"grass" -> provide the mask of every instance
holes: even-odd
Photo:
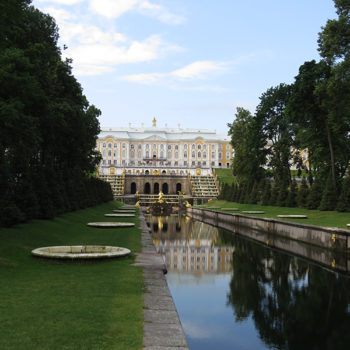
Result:
[[[236,181],[232,174],[232,169],[215,169],[215,174],[217,174],[220,184],[222,185],[225,183],[229,184],[230,186],[232,183],[236,183]]]
[[[136,228],[110,229],[102,229],[87,227],[85,223],[95,221],[106,221],[102,215],[118,207],[121,203],[111,202],[99,206],[66,214],[49,221],[35,221],[6,229],[0,229],[0,345],[0,349],[13,350],[81,350],[138,349],[142,348],[143,328],[143,286],[142,269],[130,265],[134,260],[134,253],[128,257],[115,260],[81,262],[59,261],[32,257],[30,253],[33,248],[54,245],[67,245],[90,244],[115,245],[125,247],[137,252],[141,250],[140,230]],[[128,221],[137,222],[137,218],[109,218],[108,221]]]
[[[222,200],[215,200],[204,205],[201,207],[209,208],[212,206],[218,206],[222,208],[239,208],[238,214],[239,213],[244,210],[260,210],[266,212],[263,214],[252,214],[250,215],[281,220],[304,223],[313,225],[329,227],[338,227],[344,229],[350,229],[346,226],[350,221],[350,213],[343,213],[332,211],[309,210],[300,208],[294,208],[271,206],[267,206],[235,203]],[[296,219],[286,218],[287,219],[277,218],[277,215],[284,215],[286,214],[307,215],[308,219]],[[251,214],[243,214],[247,216]]]

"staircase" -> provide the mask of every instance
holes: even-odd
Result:
[[[122,175],[100,175],[99,177],[100,179],[110,183],[112,190],[114,199],[117,199],[117,197],[125,195],[124,194],[124,188],[125,180],[125,176],[124,174]]]
[[[193,197],[214,197],[216,198],[219,194],[219,190],[215,177],[211,176],[190,176],[190,180],[192,188],[192,193]]]
[[[158,201],[159,195],[143,194],[139,194],[138,197],[138,201],[139,201],[141,206],[149,206],[153,203],[157,201]],[[178,204],[178,195],[163,195],[163,199],[165,202],[173,205]]]

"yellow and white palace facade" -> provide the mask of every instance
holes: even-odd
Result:
[[[177,128],[157,127],[155,118],[152,127],[143,127],[113,128],[102,128],[97,141],[97,150],[102,154],[102,160],[99,167],[99,175],[118,175],[122,174],[135,175],[206,175],[212,175],[212,168],[230,168],[233,154],[229,136],[219,135],[215,131],[200,129],[184,129],[179,126]]]

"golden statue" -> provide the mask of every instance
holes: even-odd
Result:
[[[191,207],[191,204],[187,201],[185,201],[185,206],[187,207]]]
[[[163,196],[164,198],[164,195],[162,191],[160,191],[159,194],[158,199],[158,203],[164,203]]]
[[[138,201],[135,205],[136,207],[140,207],[140,201]]]
[[[152,122],[153,124],[153,127],[156,127],[156,119],[155,116]]]

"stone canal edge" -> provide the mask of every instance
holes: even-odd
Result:
[[[162,256],[156,252],[152,239],[151,234],[141,210],[139,215],[141,234],[142,248],[142,252],[137,254],[136,260],[133,266],[139,266],[143,267],[143,273],[145,289],[144,294],[144,324],[143,349],[148,350],[187,350],[189,349],[179,317],[165,277],[166,267]]]

